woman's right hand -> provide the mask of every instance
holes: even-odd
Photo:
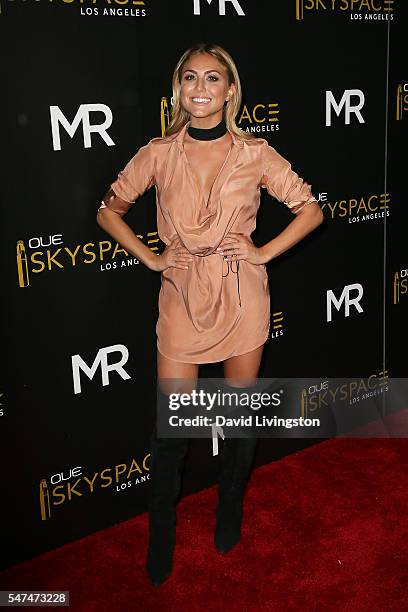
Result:
[[[161,272],[169,267],[174,267],[182,269],[189,269],[189,264],[193,259],[190,253],[181,243],[179,237],[176,236],[172,241],[170,245],[167,245],[162,254],[154,257],[152,269],[155,271]]]

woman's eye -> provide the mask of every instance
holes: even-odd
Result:
[[[194,75],[192,74],[188,74],[183,77],[187,80],[192,80],[194,77]],[[218,81],[218,77],[215,75],[209,75],[209,77],[208,78],[214,81]]]

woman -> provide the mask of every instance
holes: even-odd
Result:
[[[264,140],[240,130],[234,122],[242,101],[239,74],[231,56],[219,45],[198,44],[186,51],[176,65],[173,76],[173,113],[165,137],[152,139],[136,153],[112,184],[98,211],[97,223],[128,251],[152,270],[162,272],[157,327],[157,368],[161,391],[169,394],[171,379],[197,381],[199,364],[222,361],[227,382],[241,392],[255,387],[264,344],[268,337],[270,324],[270,301],[266,263],[298,242],[323,221],[322,212],[308,185],[291,168],[291,164]],[[149,544],[146,569],[154,585],[160,585],[171,573],[176,524],[175,503],[180,490],[180,478],[188,440],[158,438],[156,429],[151,437],[151,473],[149,493]],[[256,439],[235,438],[226,440],[223,449],[223,467],[219,480],[215,535],[215,545],[222,554],[228,551],[240,540],[244,489],[250,472],[256,446]],[[167,247],[157,256],[139,240],[122,218],[138,197],[154,184],[156,188],[158,234]],[[249,237],[255,228],[261,187],[290,208],[297,217],[275,238],[258,249]]]

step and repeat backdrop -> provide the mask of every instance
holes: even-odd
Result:
[[[144,512],[149,481],[149,438],[156,407],[156,327],[160,277],[129,254],[96,224],[96,213],[104,193],[139,147],[163,133],[172,111],[171,74],[181,53],[196,42],[220,43],[235,59],[243,85],[243,103],[236,121],[241,128],[269,141],[310,185],[324,213],[325,222],[293,248],[268,264],[271,298],[271,326],[259,376],[354,377],[364,392],[363,380],[406,375],[408,285],[406,152],[408,112],[408,71],[404,59],[402,2],[387,0],[288,0],[281,2],[238,0],[52,0],[0,0],[2,63],[1,127],[2,139],[1,219],[3,357],[0,416],[2,484],[3,566],[13,564]],[[221,457],[212,455],[211,440],[192,440],[182,489],[185,495],[215,482]],[[154,253],[165,248],[157,233],[155,192],[153,187],[134,204],[125,220]],[[294,217],[290,211],[263,191],[253,242],[260,246],[281,232]],[[258,450],[257,464],[268,462],[319,440],[263,440]],[[200,376],[222,377],[222,363],[201,366]]]

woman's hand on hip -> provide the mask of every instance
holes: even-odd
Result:
[[[189,264],[193,259],[190,253],[181,243],[179,238],[175,237],[172,241],[171,244],[166,247],[161,255],[155,257],[154,267],[153,269],[160,272],[170,267],[174,267],[182,269],[189,269]]]
[[[258,265],[266,263],[265,256],[262,250],[256,247],[250,238],[245,235],[235,232],[229,232],[225,238],[221,241],[220,245],[217,249],[216,252],[223,256],[228,261],[245,260],[253,264]]]

